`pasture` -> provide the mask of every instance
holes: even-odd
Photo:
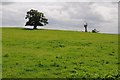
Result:
[[[54,30],[26,30],[19,28],[2,28],[2,74],[3,78],[118,78],[118,64],[119,66],[118,59],[118,35],[116,34],[106,34],[98,33],[80,32],[74,31]]]

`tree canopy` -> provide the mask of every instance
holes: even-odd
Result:
[[[39,10],[30,9],[32,10],[28,11],[26,16],[25,19],[29,19],[28,20],[25,25],[26,26],[34,26],[33,29],[37,29],[37,26],[43,26],[47,24],[48,24],[48,20],[44,15],[44,13],[40,12],[37,11]]]

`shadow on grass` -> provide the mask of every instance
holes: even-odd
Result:
[[[22,28],[22,30],[46,30],[44,29],[38,29],[26,28]]]

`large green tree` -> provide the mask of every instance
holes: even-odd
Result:
[[[37,29],[37,26],[43,26],[47,24],[48,24],[48,20],[44,15],[44,13],[40,12],[37,11],[39,10],[30,9],[32,10],[28,11],[26,16],[25,19],[29,19],[28,20],[25,25],[26,26],[34,26],[33,29]]]

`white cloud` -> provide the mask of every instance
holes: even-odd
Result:
[[[2,26],[2,4],[0,2],[0,26]]]
[[[104,19],[105,20],[107,21],[114,20],[112,19],[118,17],[115,15],[113,15],[118,13],[118,12],[117,8],[118,9],[117,4],[115,5],[113,5],[109,3],[105,3],[99,4],[101,3],[98,4],[97,2],[95,5],[94,3],[92,7],[94,8],[94,12],[97,13],[99,13]]]
[[[2,2],[118,2],[120,0],[2,0]]]

